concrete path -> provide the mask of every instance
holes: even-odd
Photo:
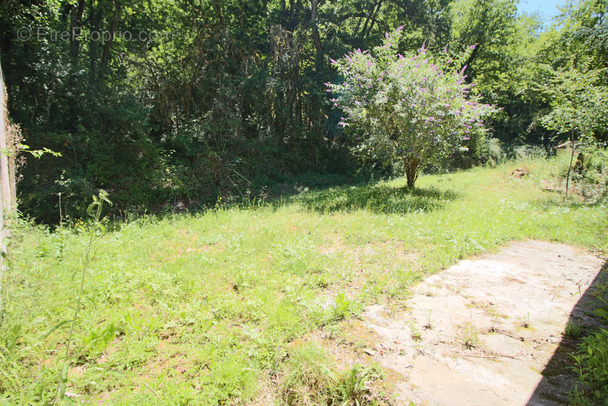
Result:
[[[584,294],[598,276],[604,261],[587,252],[565,245],[534,241],[513,243],[497,254],[464,261],[427,279],[416,287],[407,311],[397,317],[386,315],[382,305],[368,307],[364,314],[365,321],[381,338],[377,360],[400,376],[397,386],[399,394],[398,403],[408,405],[410,401],[417,405],[553,405],[566,404],[568,392],[572,389],[574,375],[565,367],[570,361],[569,355],[574,347],[573,340],[563,337],[568,320],[587,326],[598,322],[586,314],[589,310],[591,290]]]

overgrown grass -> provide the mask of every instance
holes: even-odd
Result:
[[[316,331],[337,328],[359,313],[364,305],[379,302],[399,302],[407,297],[409,287],[426,274],[435,272],[465,257],[489,251],[510,240],[537,239],[563,242],[608,252],[608,211],[602,205],[587,205],[575,198],[563,203],[563,196],[540,187],[564,170],[565,160],[513,162],[493,169],[478,169],[446,175],[421,177],[417,191],[404,190],[405,179],[358,186],[347,186],[304,192],[275,204],[254,204],[249,208],[225,207],[199,214],[177,215],[162,219],[144,218],[122,225],[99,238],[94,244],[71,355],[76,361],[70,370],[66,404],[256,404],[382,404],[381,397],[374,396],[373,382],[379,381],[377,370],[364,365],[339,366],[329,350],[313,343],[299,346],[303,338]],[[13,231],[10,262],[3,286],[4,304],[0,334],[0,404],[50,403],[54,395],[68,333],[67,323],[74,310],[78,279],[88,238],[80,226],[51,232],[28,225]],[[517,166],[529,173],[519,180],[509,175]]]

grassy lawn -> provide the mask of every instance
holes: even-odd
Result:
[[[415,191],[407,191],[404,179],[357,186],[345,186],[306,191],[278,202],[253,204],[249,207],[221,207],[201,214],[177,215],[161,219],[145,218],[117,226],[94,241],[70,357],[66,404],[290,404],[341,404],[349,400],[380,404],[391,395],[378,365],[353,364],[323,344],[333,340],[356,353],[365,347],[365,332],[352,322],[367,304],[382,303],[400,307],[413,283],[466,257],[493,250],[510,240],[535,239],[563,242],[608,253],[608,211],[605,206],[584,204],[575,197],[564,203],[562,194],[545,190],[566,167],[564,158],[511,163],[495,168],[482,168],[450,174],[422,176]],[[22,227],[14,232],[10,262],[2,288],[4,318],[0,327],[0,404],[48,403],[53,399],[64,362],[63,357],[76,302],[88,238],[85,224],[51,233],[40,228]],[[521,178],[509,176],[516,167],[528,172]]]

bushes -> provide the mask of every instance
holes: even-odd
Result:
[[[608,149],[600,144],[597,144],[586,147],[583,152],[583,158],[574,166],[575,175],[574,179],[581,182],[583,196],[588,200],[593,202],[604,201],[608,198]]]
[[[580,348],[580,352],[576,357],[579,385],[572,395],[571,404],[580,406],[593,405],[606,405],[608,400],[608,331],[602,328],[601,330],[585,338]]]
[[[546,158],[547,154],[544,148],[534,145],[520,145],[522,146],[517,146],[513,148],[512,156],[516,160],[533,160],[541,158]]]
[[[327,355],[315,342],[309,342],[292,348],[288,355],[288,359],[284,366],[281,381],[280,395],[286,405],[316,405],[323,404],[332,406],[336,405],[375,405],[380,403],[372,395],[368,388],[369,384],[383,378],[374,364],[366,367],[356,365],[342,372],[336,371],[327,359]]]

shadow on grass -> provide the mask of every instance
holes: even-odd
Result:
[[[536,199],[530,203],[534,206],[545,211],[556,210],[574,210],[588,208],[595,208],[605,206],[608,204],[608,201],[601,200],[595,201],[579,201],[570,199],[564,200],[562,196],[558,199],[550,199],[544,198]]]
[[[527,406],[553,405],[564,404],[578,404],[582,405],[605,404],[608,390],[605,379],[607,378],[606,361],[603,354],[599,354],[603,367],[598,367],[598,345],[602,353],[608,349],[608,343],[605,343],[605,335],[597,333],[600,328],[606,329],[608,320],[608,261],[606,261],[598,274],[577,303],[570,315],[569,326],[558,347],[542,373],[543,377],[528,402]],[[582,364],[587,381],[583,387],[579,380],[579,375],[576,371],[581,371],[574,357],[579,351],[579,347],[584,339],[596,344],[587,345],[587,349],[592,348],[595,353],[595,361],[589,360]],[[578,386],[578,401],[576,397],[572,398],[574,391]],[[599,337],[599,342],[595,342],[594,337]]]
[[[308,191],[292,197],[288,201],[301,204],[309,210],[326,213],[328,212],[366,210],[376,213],[405,213],[419,211],[429,211],[443,208],[446,202],[453,200],[458,197],[455,192],[443,191],[433,188],[418,188],[396,187],[376,183],[362,185],[334,187],[322,190]]]
[[[319,191],[334,187],[357,186],[363,186],[369,183],[369,179],[362,175],[350,176],[339,174],[326,174],[306,173],[294,177],[285,182],[280,183],[276,183],[270,186],[265,200],[271,203],[274,203],[281,200],[290,199],[297,195],[309,190]]]

